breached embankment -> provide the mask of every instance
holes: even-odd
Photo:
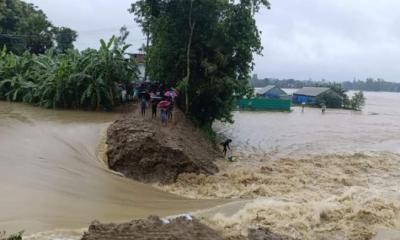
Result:
[[[146,183],[160,183],[165,184],[175,182],[180,174],[186,173],[201,174],[209,175],[218,172],[218,168],[215,164],[216,156],[216,151],[201,132],[183,119],[167,127],[161,127],[157,120],[145,119],[134,114],[126,114],[110,126],[107,133],[107,141],[108,149],[107,154],[109,167],[113,170],[121,173],[125,176],[132,179]],[[175,114],[179,114],[177,110]]]
[[[118,224],[102,224],[96,221],[91,224],[88,230],[83,236],[82,240],[109,240],[111,239],[116,240],[129,239],[152,240],[156,239],[159,240],[167,240],[171,239],[178,240],[196,239],[201,240],[222,240],[223,238],[214,230],[201,223],[196,219],[189,217],[182,216],[171,220],[163,220],[157,217],[150,216],[148,219],[142,220],[134,220],[128,223]]]

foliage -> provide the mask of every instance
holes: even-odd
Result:
[[[73,42],[75,42],[78,36],[76,32],[76,31],[73,30],[69,28],[63,27],[57,28],[59,27],[55,27],[53,31],[54,31],[55,35],[55,40],[57,43],[57,45],[56,50],[61,53],[65,53],[68,49],[73,49],[74,47]]]
[[[336,92],[331,90],[332,91],[328,91],[322,94],[317,97],[317,105],[321,106],[323,103],[326,107],[331,108],[342,108],[342,99]]]
[[[12,101],[20,101],[50,108],[73,108],[94,109],[111,108],[117,104],[119,97],[117,87],[117,83],[130,82],[137,80],[137,66],[133,59],[127,58],[125,52],[129,45],[120,46],[116,47],[116,38],[114,37],[108,42],[101,40],[101,46],[99,50],[90,49],[80,52],[73,50],[68,50],[64,53],[60,54],[56,54],[54,50],[50,50],[45,54],[37,55],[26,53],[20,56],[7,52],[5,48],[0,52],[0,99]]]
[[[35,54],[44,53],[52,47],[55,40],[61,49],[65,49],[64,43],[68,48],[72,48],[71,45],[76,38],[73,31],[67,28],[58,28],[54,27],[43,12],[32,4],[30,4],[20,0],[0,0],[0,49],[6,46],[8,50],[17,54],[21,54],[28,49],[30,52]],[[60,31],[65,33],[60,35]],[[68,32],[69,35],[65,34]]]
[[[350,101],[350,105],[351,109],[355,110],[360,111],[365,104],[366,99],[362,91],[358,91],[360,92],[355,93],[353,97],[352,97]]]
[[[6,237],[6,232],[0,232],[0,240],[22,240],[23,231],[20,231],[19,233],[11,235],[8,237]]]
[[[377,91],[396,92],[400,92],[400,83],[389,82],[384,80],[385,79],[377,79],[375,80],[371,78],[367,78],[365,81],[355,80],[351,82],[349,81],[345,82],[342,84],[346,89],[350,90],[371,91]]]
[[[270,7],[266,0],[244,0],[240,1],[212,0],[140,0],[132,4],[131,12],[135,14],[135,19],[142,27],[143,31],[150,39],[150,45],[147,51],[148,72],[151,79],[185,91],[188,102],[180,101],[180,107],[188,107],[188,114],[202,125],[211,125],[214,120],[231,121],[232,117],[231,112],[234,106],[234,95],[242,96],[250,91],[249,76],[253,66],[253,53],[260,53],[262,49],[259,33],[254,19],[254,15],[262,5]]]

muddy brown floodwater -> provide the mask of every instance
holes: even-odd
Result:
[[[210,225],[230,236],[245,235],[248,228],[260,226],[270,228],[274,233],[285,234],[297,239],[316,240],[385,240],[400,239],[400,106],[400,93],[378,93],[366,92],[367,104],[362,112],[330,109],[324,114],[317,108],[306,108],[303,114],[300,108],[293,107],[291,113],[267,112],[234,112],[234,125],[220,123],[215,125],[215,129],[233,140],[234,163],[220,163],[220,173],[210,177],[191,174],[180,175],[176,184],[160,187],[164,190],[188,197],[210,199],[236,197],[256,200],[244,203],[229,214],[223,214],[215,211],[207,218]]]
[[[267,228],[277,234],[305,240],[400,240],[400,120],[400,93],[365,93],[368,103],[362,112],[329,109],[324,116],[319,109],[307,108],[303,114],[299,108],[294,107],[292,113],[260,112],[235,112],[235,124],[216,124],[215,129],[233,140],[235,162],[218,161],[220,172],[213,176],[182,174],[176,183],[168,186],[154,186],[172,194],[156,190],[152,186],[140,184],[123,178],[109,171],[98,157],[98,144],[108,124],[115,119],[116,115],[94,113],[44,110],[19,104],[0,103],[0,229],[15,231],[24,229],[33,234],[28,240],[59,239],[68,240],[79,239],[83,229],[95,218],[103,222],[120,222],[154,214],[165,216],[191,211],[204,223],[224,234],[225,239],[244,239],[250,228]],[[241,199],[222,204],[221,198]],[[182,197],[196,198],[205,200],[187,200]]]
[[[97,113],[47,110],[19,104],[0,102],[0,229],[11,233],[25,229],[26,235],[39,232],[34,239],[69,239],[65,236],[79,236],[82,231],[66,230],[62,229],[77,229],[87,227],[92,220],[97,219],[104,222],[118,222],[125,221],[154,214],[162,216],[171,215],[213,206],[221,201],[202,201],[188,200],[121,177],[109,171],[98,157],[98,145],[106,127],[115,119],[116,115],[103,113]]]

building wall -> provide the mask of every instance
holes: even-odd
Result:
[[[139,74],[139,78],[142,82],[144,80],[145,74],[145,65],[143,64],[138,64]]]
[[[292,99],[293,101],[293,103],[298,104],[302,104],[304,102],[307,104],[313,105],[311,104],[316,104],[316,97],[301,95],[294,94]]]

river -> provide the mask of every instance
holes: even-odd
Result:
[[[313,154],[317,155],[333,153],[349,153],[371,151],[386,151],[400,153],[400,93],[372,92],[365,92],[366,104],[362,112],[336,109],[328,109],[324,115],[319,108],[306,108],[303,114],[300,107],[292,107],[292,112],[288,113],[270,112],[234,112],[234,125],[218,124],[217,129],[220,133],[233,139],[239,153],[251,155],[264,155],[271,158],[301,156]]]
[[[0,230],[5,230],[10,233],[25,230],[25,235],[53,230],[50,232],[37,235],[35,239],[58,239],[62,236],[74,236],[79,237],[81,231],[66,231],[62,229],[80,229],[88,226],[91,221],[95,219],[108,222],[113,221],[120,222],[148,216],[152,214],[165,216],[213,206],[219,201],[200,201],[188,200],[121,177],[107,170],[106,166],[99,155],[99,143],[108,124],[116,118],[115,114],[68,111],[55,111],[19,104],[0,102]]]
[[[164,190],[184,196],[200,198],[239,197],[248,199],[201,213],[211,226],[234,235],[241,233],[252,225],[266,226],[279,233],[288,233],[301,239],[369,239],[376,233],[387,234],[380,229],[393,231],[400,230],[400,102],[400,93],[380,93],[366,92],[367,104],[362,112],[328,109],[324,115],[318,108],[306,108],[303,114],[300,108],[293,107],[291,113],[265,112],[234,112],[234,124],[216,124],[217,131],[233,139],[234,155],[238,160],[233,163],[222,163],[221,173],[214,177],[190,177]],[[78,239],[83,230],[93,220],[121,222],[154,214],[164,216],[210,208],[222,202],[214,200],[188,200],[124,178],[109,171],[99,155],[104,148],[99,146],[107,126],[116,118],[116,114],[48,110],[25,105],[0,102],[0,228],[12,232],[25,230],[30,239]]]

